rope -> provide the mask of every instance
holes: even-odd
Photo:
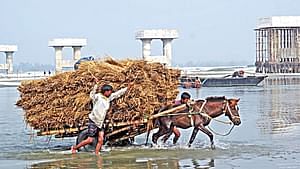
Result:
[[[212,118],[212,117],[207,114],[203,113],[199,113],[193,112],[195,113],[183,113],[171,114],[163,115],[161,116],[176,115],[184,115],[199,114],[208,118],[212,120],[215,120],[216,122],[220,122],[220,123],[232,125],[231,129],[226,133],[225,134],[221,134],[213,130],[211,127],[207,126],[211,132],[217,135],[222,136],[226,136],[230,134],[234,127],[234,124],[233,126],[231,121],[224,121]]]
[[[176,115],[192,115],[199,114],[208,118],[212,120],[216,120],[215,121],[220,123],[232,125],[231,129],[226,133],[225,134],[221,134],[213,130],[211,127],[207,126],[208,127],[210,131],[216,135],[222,136],[226,136],[230,134],[234,127],[234,124],[233,126],[231,121],[224,121],[212,118],[212,117],[205,113],[190,112],[188,113],[183,113],[171,114],[163,115],[161,116]]]
[[[231,124],[233,123],[230,121],[226,121],[220,120],[213,118],[207,114],[203,113],[197,113],[203,116],[205,116],[212,120],[214,120],[221,123],[226,124],[232,125]]]
[[[205,100],[200,109],[199,112],[203,112],[202,111],[204,107],[207,102],[207,100]]]
[[[234,127],[233,123],[230,121],[225,121],[212,118],[212,117],[205,113],[201,113],[201,112],[206,102],[206,100],[202,105],[200,109],[201,110],[200,112],[196,112],[180,113],[159,115],[162,116],[170,116],[175,115],[173,116],[178,115],[196,115],[198,114],[208,118],[211,120],[215,120],[215,121],[220,123],[232,125],[232,126],[228,132],[224,134],[221,134],[213,130],[211,127],[207,126],[211,132],[217,135],[221,136],[225,136],[229,135],[232,131]],[[232,115],[231,111],[230,110],[229,108],[229,110],[231,114]],[[228,106],[228,104],[225,105]]]
[[[95,76],[89,69],[89,64],[88,67],[88,71],[97,82],[98,80],[97,76],[96,78]]]
[[[226,136],[230,134],[234,127],[234,126],[233,124],[231,128],[227,133],[223,134],[218,133],[211,128],[212,127],[207,126],[211,132],[212,132],[217,135],[222,136]]]
[[[233,123],[230,121],[226,121],[220,120],[213,118],[207,114],[203,113],[195,112],[190,112],[186,113],[182,113],[170,114],[159,115],[162,116],[174,116],[178,115],[176,116],[181,115],[195,115],[199,114],[208,118],[212,120],[214,120],[221,123],[226,124],[232,125],[231,124]]]

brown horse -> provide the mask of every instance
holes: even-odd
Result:
[[[188,144],[190,147],[196,136],[198,131],[200,130],[204,133],[210,138],[211,144],[211,148],[213,149],[215,148],[213,138],[213,134],[205,127],[210,123],[211,119],[219,116],[223,114],[227,115],[234,125],[239,125],[241,122],[240,117],[238,112],[239,110],[238,105],[239,99],[227,99],[223,96],[224,97],[209,97],[204,100],[198,100],[194,102],[191,106],[183,111],[172,114],[167,116],[163,116],[156,119],[155,123],[159,128],[158,132],[153,134],[152,139],[153,143],[157,144],[158,138],[164,135],[163,142],[165,142],[171,135],[174,132],[175,136],[172,142],[175,144],[180,136],[180,134],[174,130],[174,126],[185,129],[192,127],[194,127],[194,129]],[[172,105],[161,110],[162,111],[166,110],[172,107]],[[208,114],[203,116],[203,113]]]

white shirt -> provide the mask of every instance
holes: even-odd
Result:
[[[123,95],[127,91],[127,87],[121,89],[111,94],[110,97],[107,97],[98,92],[96,95],[96,91],[98,87],[98,85],[96,84],[93,89],[90,93],[90,98],[92,99],[93,103],[93,108],[90,114],[89,113],[89,118],[100,128],[102,128],[103,123],[106,116],[107,111],[109,110],[110,104],[111,101]]]

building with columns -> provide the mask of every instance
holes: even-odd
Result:
[[[80,59],[81,55],[81,49],[82,47],[87,45],[87,39],[78,39],[70,38],[67,38],[63,39],[54,39],[49,41],[48,45],[49,47],[53,47],[55,50],[55,63],[56,67],[55,69],[57,73],[62,72],[63,68],[66,67],[73,67],[76,61]],[[67,60],[63,59],[62,52],[62,51],[64,47],[72,47],[73,49],[73,60]]]
[[[16,45],[0,45],[0,52],[4,52],[6,56],[6,63],[4,64],[0,64],[0,70],[6,70],[7,75],[8,74],[12,74],[13,72],[13,53],[17,51],[18,49]]]
[[[142,56],[146,61],[155,62],[159,62],[164,64],[168,66],[171,66],[172,54],[172,40],[178,38],[178,34],[177,30],[171,29],[152,29],[148,30],[144,30],[138,31],[137,30],[135,38],[142,41]],[[163,45],[162,56],[151,56],[151,41],[154,39],[158,39],[162,41]]]
[[[256,63],[255,61],[256,68],[256,72],[269,73],[300,73],[300,16],[275,16],[271,17],[259,18],[257,26],[255,29],[256,35]]]

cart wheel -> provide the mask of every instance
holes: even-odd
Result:
[[[107,144],[107,145],[112,146],[116,146],[120,147],[133,145],[134,139],[134,137],[133,137],[131,138],[130,138],[122,140],[116,142],[112,142],[112,143],[108,141]]]
[[[92,143],[84,146],[78,149],[78,151],[83,151],[90,152],[95,151],[95,150],[97,143],[97,138],[95,137]],[[84,140],[88,138],[88,129],[85,129],[81,131],[78,135],[76,140],[76,144],[78,144]]]

